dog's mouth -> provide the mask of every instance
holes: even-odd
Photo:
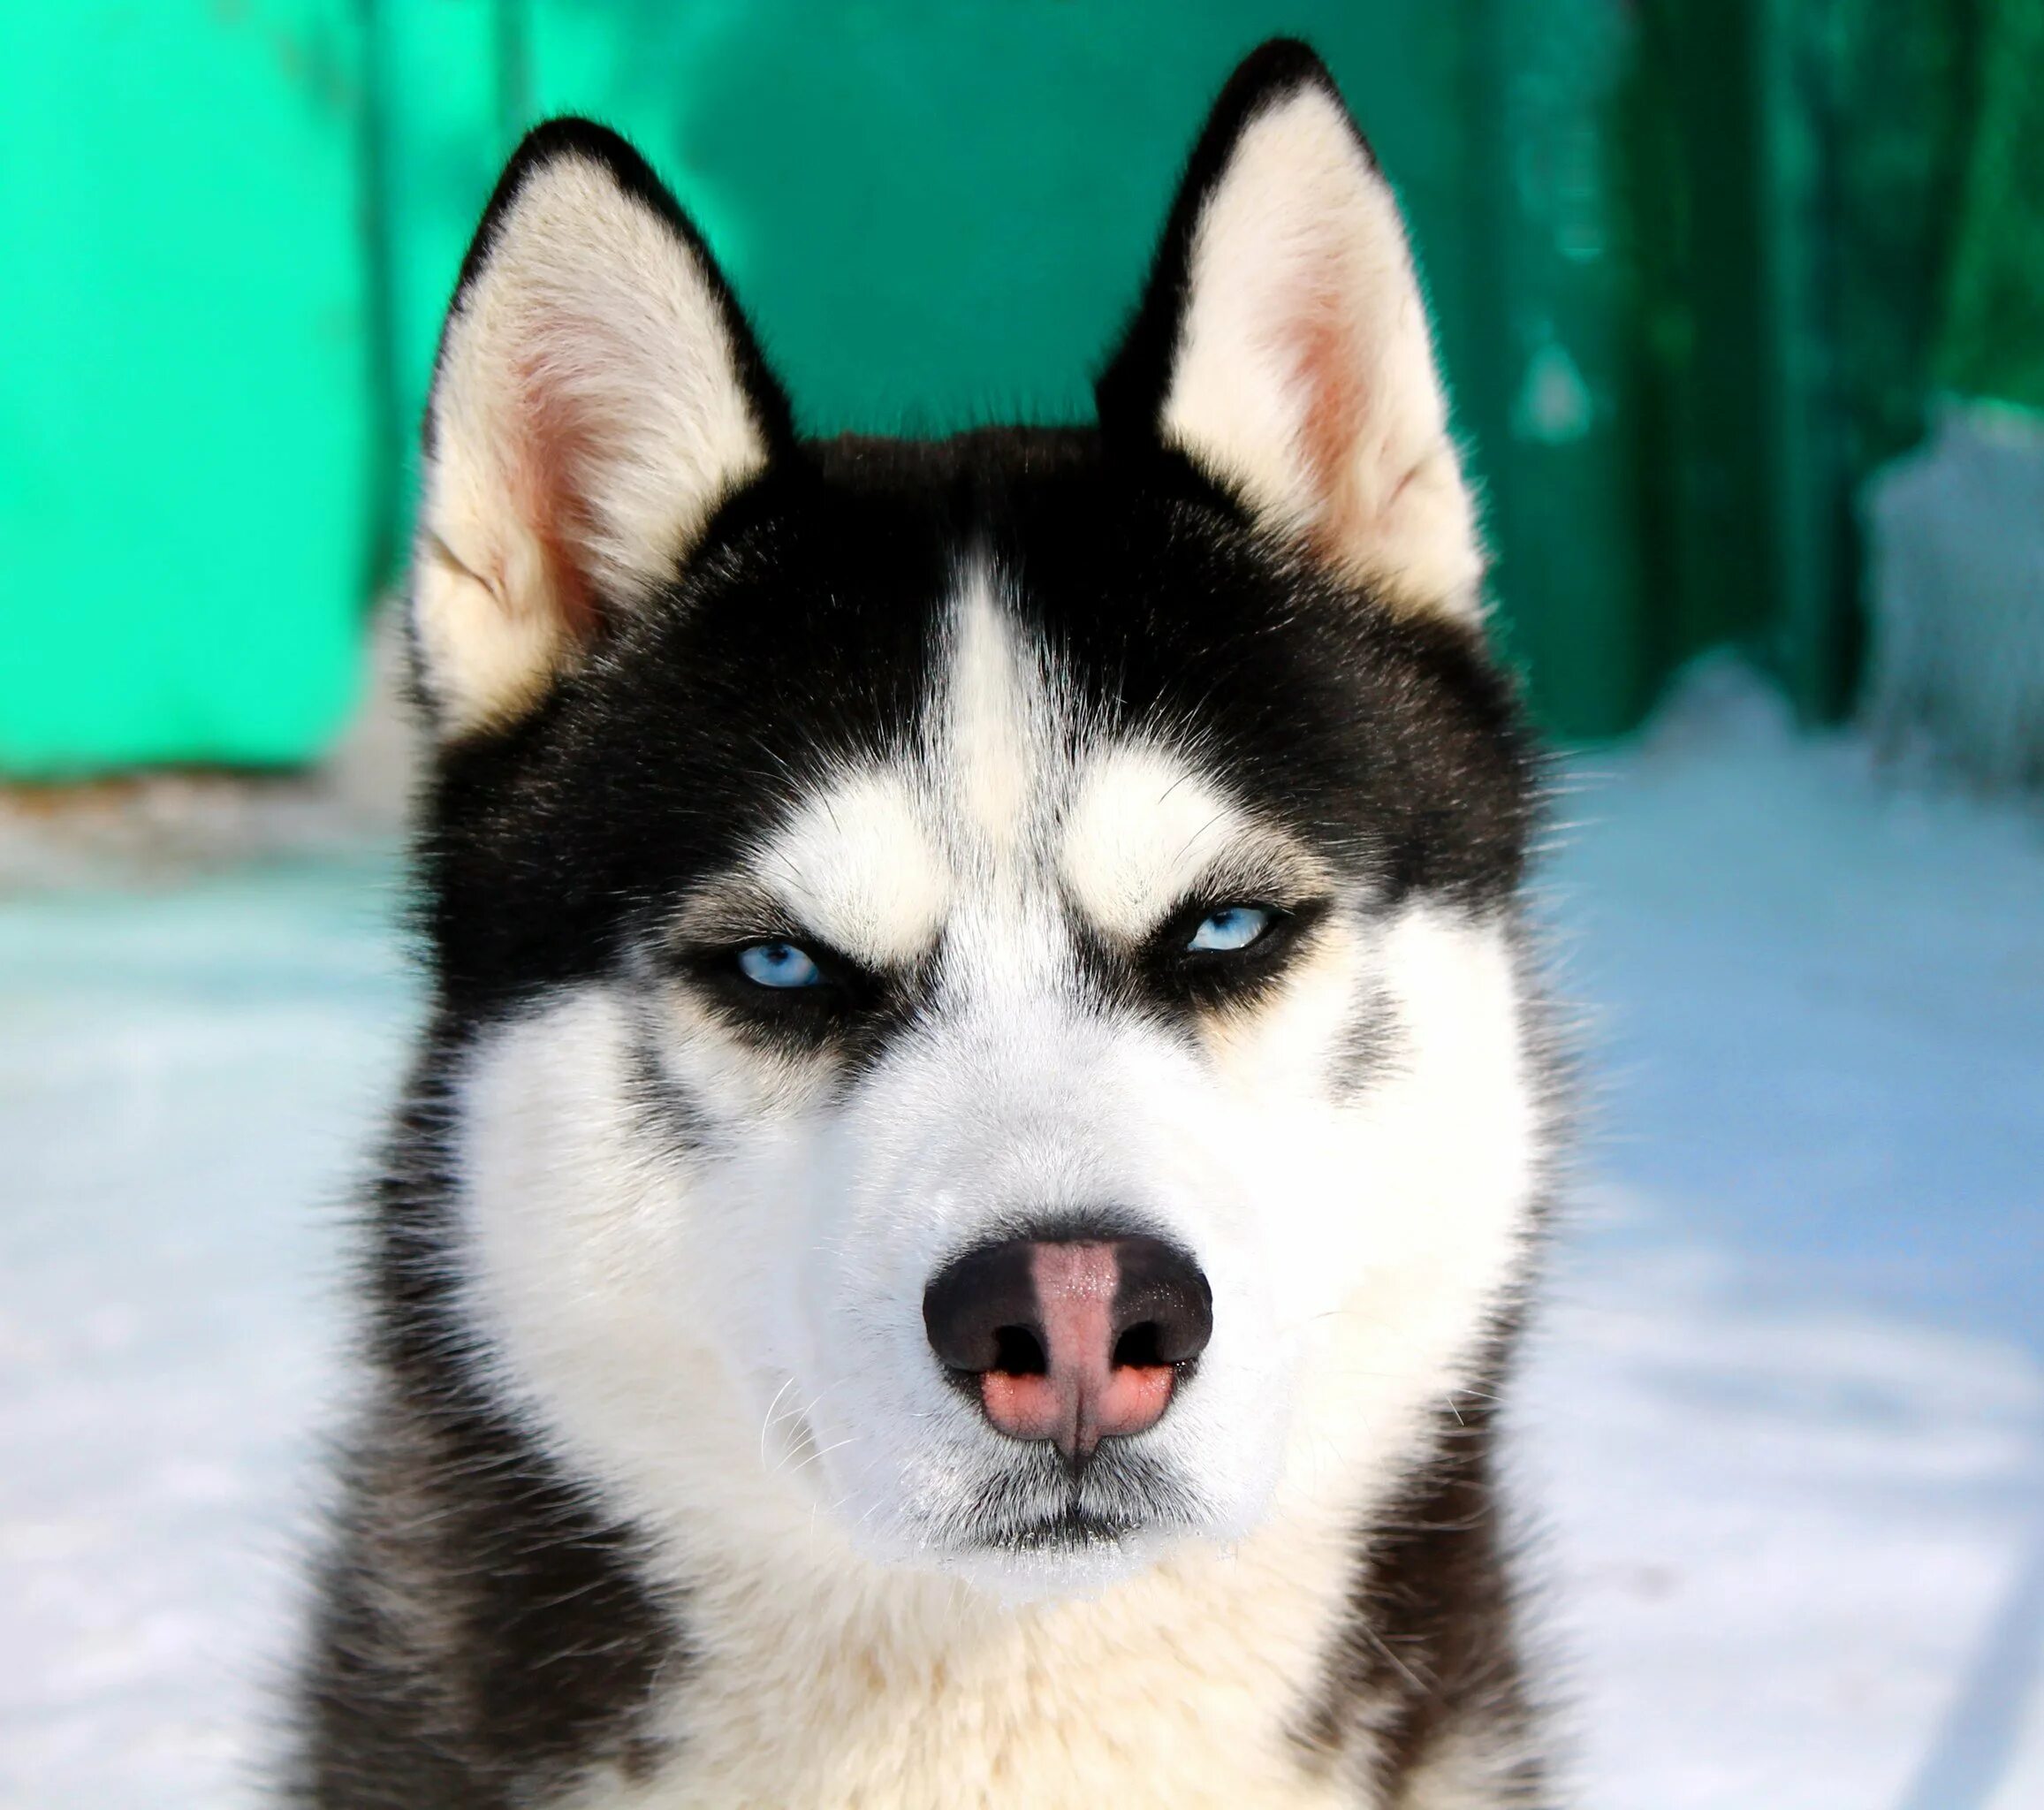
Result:
[[[1060,1514],[1008,1530],[996,1544],[999,1548],[1022,1554],[1079,1553],[1119,1547],[1127,1540],[1146,1531],[1149,1522],[1092,1512],[1075,1501]]]
[[[1174,1469],[1114,1440],[1104,1443],[1077,1473],[1047,1447],[1025,1448],[1014,1461],[983,1481],[946,1519],[943,1545],[963,1553],[1045,1556],[1098,1555],[1198,1526],[1205,1505]]]

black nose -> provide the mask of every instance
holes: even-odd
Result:
[[[975,1388],[987,1418],[997,1429],[1019,1439],[1054,1441],[1069,1457],[1086,1456],[1100,1438],[1139,1433],[1156,1424],[1170,1403],[1181,1368],[1203,1352],[1212,1333],[1212,1295],[1207,1281],[1189,1258],[1162,1241],[1149,1236],[1011,1239],[969,1252],[946,1266],[925,1289],[924,1317],[930,1344],[946,1368]]]

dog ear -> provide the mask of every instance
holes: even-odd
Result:
[[[1250,56],[1226,87],[1191,157],[1132,328],[1096,390],[1101,424],[1109,437],[1162,439],[1238,496],[1266,527],[1303,541],[1344,576],[1369,586],[1394,607],[1475,622],[1480,615],[1483,558],[1472,499],[1460,470],[1423,302],[1396,199],[1323,65],[1303,44],[1275,40]]]
[[[422,493],[413,585],[413,638],[419,680],[444,739],[515,719],[615,620],[672,580],[722,498],[761,471],[790,435],[786,402],[766,373],[745,323],[699,236],[643,161],[616,134],[581,120],[543,125],[526,138],[502,177],[466,260],[441,339],[425,429]]]

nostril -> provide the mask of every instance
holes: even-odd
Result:
[[[1032,1327],[1018,1325],[999,1327],[994,1333],[994,1359],[991,1369],[1009,1374],[1029,1376],[1047,1374],[1048,1358],[1040,1337]]]
[[[1182,1365],[1199,1357],[1211,1339],[1213,1323],[1212,1290],[1204,1274],[1183,1252],[1154,1238],[1129,1237],[1117,1244],[1120,1280],[1113,1310],[1117,1334],[1113,1352],[1116,1366]]]
[[[1121,1334],[1113,1347],[1112,1361],[1114,1367],[1149,1368],[1160,1366],[1166,1361],[1162,1355],[1162,1330],[1155,1320],[1146,1320],[1128,1328]]]
[[[1032,1324],[1037,1315],[1030,1266],[1030,1244],[1017,1239],[972,1251],[949,1263],[928,1285],[923,1304],[929,1343],[946,1370],[967,1377],[1025,1362],[1028,1354],[1020,1350],[1016,1335],[1025,1335],[1035,1346],[1035,1365],[1019,1373],[1042,1373],[1045,1367],[1044,1346]]]

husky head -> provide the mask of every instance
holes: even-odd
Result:
[[[517,153],[488,210],[445,327],[430,411],[413,622],[419,681],[437,737],[422,838],[455,1182],[443,1253],[472,1363],[574,1471],[683,1551],[780,1542],[841,1563],[938,1567],[1022,1590],[1097,1586],[1183,1540],[1235,1540],[1275,1515],[1360,1502],[1410,1457],[1432,1413],[1479,1363],[1524,1243],[1539,1127],[1514,950],[1530,777],[1512,704],[1479,640],[1481,555],[1396,202],[1321,66],[1299,46],[1274,45],[1237,73],[1197,149],[1131,329],[1098,384],[1098,431],[1002,430],[935,445],[803,441],[701,238],[627,146],[579,121],[543,126]]]

